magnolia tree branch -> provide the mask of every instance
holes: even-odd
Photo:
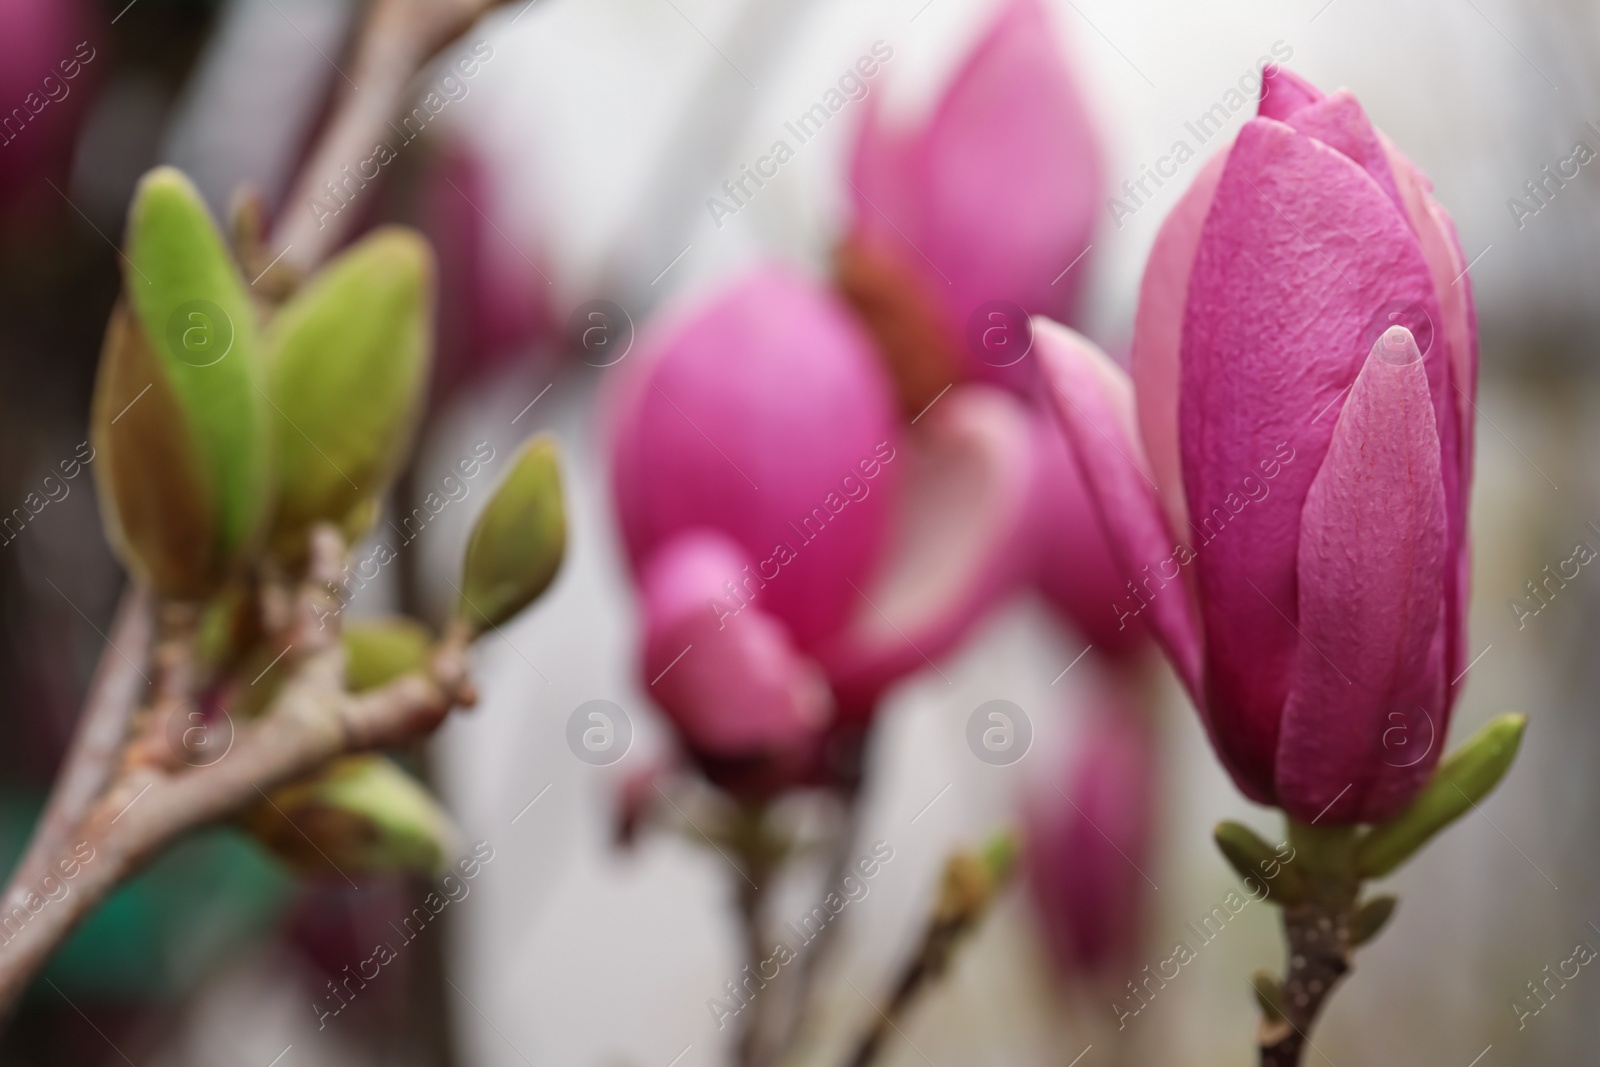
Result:
[[[1266,1010],[1258,1035],[1261,1067],[1299,1067],[1312,1028],[1334,986],[1350,969],[1352,916],[1349,910],[1312,903],[1284,909],[1284,923],[1288,945],[1286,974]]]
[[[371,0],[331,117],[292,186],[273,236],[272,247],[283,252],[270,286],[277,291],[292,286],[295,278],[309,274],[341,244],[355,220],[354,211],[319,217],[311,208],[311,200],[325,197],[324,182],[340,183],[347,167],[353,174],[360,163],[373,155],[376,145],[390,136],[392,120],[404,109],[414,77],[438,53],[502,0]]]
[[[5,896],[10,904],[0,924],[0,1011],[7,1010],[65,937],[115,886],[176,837],[256,803],[273,787],[307,775],[339,755],[411,741],[429,734],[453,707],[476,701],[466,670],[467,631],[453,628],[434,649],[427,669],[355,696],[345,691],[343,650],[337,625],[323,626],[324,619],[337,618],[330,582],[344,559],[344,544],[330,526],[313,534],[313,561],[279,637],[289,642],[292,662],[277,696],[261,716],[235,725],[232,746],[223,757],[202,767],[188,766],[165,739],[163,725],[171,713],[162,675],[151,688],[151,702],[134,717],[132,738],[124,740],[116,768],[80,817],[70,820],[67,801],[51,806],[62,814],[50,841],[29,848],[40,858],[14,878]],[[63,781],[87,781],[95,764],[104,762],[112,715],[85,726],[97,743],[78,746]]]
[[[98,663],[70,746],[30,843],[13,875],[12,888],[4,897],[4,913],[22,903],[16,887],[35,886],[47,873],[71,831],[81,821],[110,778],[133,711],[143,692],[153,635],[153,599],[148,589],[131,582],[123,593],[105,651]]]

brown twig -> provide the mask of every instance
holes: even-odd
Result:
[[[1310,1042],[1309,1033],[1335,984],[1350,970],[1351,915],[1348,909],[1327,907],[1315,902],[1285,909],[1283,917],[1288,945],[1288,963],[1286,974],[1272,997],[1259,1029],[1260,1067],[1299,1067],[1304,1049]]]
[[[148,589],[132,581],[124,590],[105,650],[97,666],[74,735],[38,825],[15,872],[4,900],[4,913],[22,903],[16,887],[33,887],[49,872],[54,857],[62,850],[73,827],[80,823],[111,777],[130,717],[146,685],[145,672],[153,639],[153,599]]]
[[[958,947],[983,919],[1011,871],[1009,860],[997,868],[982,857],[958,852],[947,862],[937,901],[916,950],[901,969],[887,1008],[875,1008],[878,1016],[848,1061],[850,1067],[869,1067],[877,1057],[890,1033],[894,1031],[920,993],[947,973]]]
[[[311,208],[311,201],[325,197],[324,182],[338,184],[363,161],[371,157],[378,142],[387,139],[392,121],[402,109],[416,73],[445,47],[502,0],[372,0],[361,31],[332,116],[294,183],[270,245],[284,252],[267,286],[279,291],[309,273],[340,245],[356,215],[345,211],[320,217]]]
[[[344,690],[344,657],[337,626],[323,627],[331,602],[326,573],[337,573],[344,546],[331,527],[321,527],[313,536],[313,565],[303,585],[289,627],[280,637],[295,642],[297,660],[274,700],[260,717],[236,725],[232,747],[222,759],[194,768],[147,731],[140,743],[123,748],[121,765],[82,818],[72,823],[45,857],[37,882],[14,880],[6,897],[23,902],[0,917],[0,1011],[9,1007],[67,934],[120,882],[164,846],[183,833],[231,815],[273,787],[312,772],[338,755],[407,741],[432,731],[453,706],[472,703],[476,697],[466,677],[466,631],[453,628],[435,649],[428,669],[355,697]]]

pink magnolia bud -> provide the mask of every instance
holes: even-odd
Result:
[[[789,760],[797,771],[831,715],[830,696],[820,668],[795,649],[785,625],[755,603],[727,595],[724,583],[748,565],[748,556],[728,538],[706,529],[684,532],[650,556],[640,579],[646,630],[641,679],[674,724],[692,753],[715,762]]]
[[[813,649],[841,626],[856,608],[859,593],[882,549],[900,468],[893,460],[899,438],[888,381],[866,337],[844,307],[825,290],[787,269],[765,268],[728,285],[706,303],[679,313],[618,370],[625,371],[608,399],[613,478],[618,515],[628,551],[636,566],[677,533],[703,527],[721,532],[744,551],[748,565],[724,576],[730,594],[756,599],[764,612],[785,623],[798,648]]]
[[[1205,168],[1158,234],[1143,284],[1134,345],[1133,383],[1076,334],[1046,324],[1036,328],[1036,347],[1054,383],[1057,409],[1135,585],[1112,610],[1140,615],[1161,638],[1199,706],[1221,759],[1247,796],[1324,824],[1382,820],[1398,811],[1419,789],[1439,756],[1464,660],[1472,410],[1477,364],[1476,331],[1465,258],[1424,176],[1373,129],[1350,92],[1325,95],[1295,76],[1268,68],[1259,117],[1246,124],[1228,153]]]
[[[1035,375],[1032,359],[1002,367],[980,358],[966,337],[973,314],[988,301],[1005,300],[1029,312],[1067,318],[1085,271],[1082,264],[1062,273],[1088,247],[1102,184],[1099,144],[1041,0],[1005,0],[997,21],[972,52],[925,123],[905,131],[886,128],[876,95],[870,96],[851,167],[852,222],[841,258],[841,279],[873,322],[893,362],[939,362],[950,374],[931,388],[972,376],[1022,387]],[[934,315],[940,328],[931,332],[905,323],[920,310]]]
[[[1028,882],[1052,955],[1063,975],[1103,974],[1131,963],[1137,952],[1142,909],[1148,883],[1141,869],[1148,865],[1154,818],[1154,760],[1149,729],[1139,707],[1121,695],[1107,690],[1099,695],[1062,775],[1034,793],[1026,810],[1026,857]]]

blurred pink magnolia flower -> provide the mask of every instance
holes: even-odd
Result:
[[[505,221],[492,222],[499,202],[489,169],[463,142],[453,142],[431,161],[423,183],[421,208],[426,232],[435,249],[439,265],[438,342],[434,388],[436,396],[445,396],[525,353],[537,340],[553,338],[552,287],[530,252],[512,244]]]
[[[1059,778],[1032,793],[1024,814],[1028,882],[1054,961],[1063,976],[1102,975],[1130,962],[1136,953],[1147,880],[1141,870],[1149,861],[1154,820],[1155,774],[1151,732],[1137,701],[1120,690],[1121,683],[1101,683],[1083,722],[1081,736]]]
[[[886,372],[852,314],[825,289],[785,269],[764,267],[658,328],[607,398],[614,495],[626,546],[643,588],[647,633],[642,675],[686,742],[706,762],[801,751],[828,726],[864,722],[886,686],[949,650],[1010,578],[1021,549],[1032,484],[1027,421],[1014,397],[980,387],[949,398],[912,434],[897,421]],[[819,700],[818,679],[826,677],[832,697]]]
[[[1034,343],[1053,385],[1059,414],[1128,572],[1137,576],[1118,610],[1148,619],[1198,704],[1216,749],[1243,793],[1303,820],[1346,823],[1390,817],[1415,795],[1439,756],[1463,661],[1468,552],[1466,524],[1477,353],[1470,285],[1454,230],[1420,171],[1375,131],[1348,90],[1325,95],[1295,76],[1268,68],[1261,108],[1224,156],[1208,165],[1164,224],[1145,272],[1134,344],[1133,383],[1090,344],[1064,328],[1040,323]]]
[[[7,213],[31,192],[44,187],[44,197],[56,195],[42,185],[46,174],[67,170],[79,120],[96,78],[98,14],[80,0],[0,0],[0,120],[0,213]]]
[[[969,56],[924,124],[900,131],[885,126],[876,96],[870,97],[850,168],[851,221],[836,264],[842,286],[872,326],[902,382],[903,402],[911,415],[951,381],[979,378],[1021,388],[1034,378],[1033,360],[1016,361],[967,342],[970,321],[981,306],[999,299],[1027,311],[1067,319],[1086,270],[1066,269],[1088,246],[1102,186],[1100,147],[1041,0],[1005,0],[995,23]]]

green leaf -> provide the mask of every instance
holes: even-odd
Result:
[[[1352,947],[1364,944],[1377,935],[1393,915],[1398,903],[1398,898],[1391,894],[1379,894],[1362,903],[1355,916],[1351,936]]]
[[[425,241],[412,230],[392,226],[374,232],[330,263],[288,302],[269,325],[265,339],[277,462],[277,508],[271,541],[275,551],[295,560],[304,555],[307,529],[319,520],[342,523],[366,502],[383,497],[408,453],[428,381],[432,347],[433,258]]]
[[[556,446],[548,437],[535,437],[523,446],[509,473],[476,521],[466,550],[458,615],[475,633],[507,621],[543,593],[559,569],[565,546],[565,515]]]
[[[1358,846],[1356,863],[1361,877],[1379,878],[1393,871],[1436,834],[1492,791],[1509,768],[1519,748],[1526,724],[1525,714],[1505,714],[1495,718],[1438,765],[1431,779],[1406,810],[1390,821],[1374,826]]]
[[[433,874],[446,867],[456,836],[450,819],[422,785],[381,755],[365,754],[338,759],[318,774],[277,789],[242,818],[245,828],[294,870],[304,873],[352,875],[404,871]]]
[[[171,167],[160,167],[143,177],[135,193],[127,229],[124,289],[156,369],[170,395],[213,501],[214,515],[212,530],[219,565],[226,566],[252,545],[269,507],[270,443],[267,432],[265,397],[260,388],[260,350],[254,309],[246,287],[202,199],[187,178]]]
[[[1282,905],[1296,904],[1307,898],[1308,892],[1302,872],[1282,858],[1276,849],[1244,824],[1229,820],[1218,824],[1214,831],[1214,839],[1227,861],[1246,882],[1254,896],[1253,886],[1263,886],[1272,902]]]
[[[347,688],[352,692],[360,692],[383,685],[406,674],[421,670],[427,665],[432,639],[427,629],[410,618],[395,618],[354,622],[343,628],[342,639],[346,660],[345,676]]]

